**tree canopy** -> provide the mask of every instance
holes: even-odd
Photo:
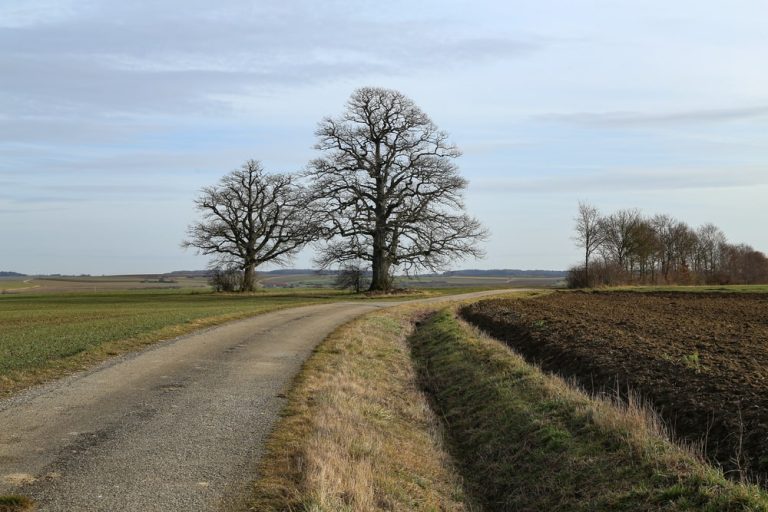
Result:
[[[408,272],[423,269],[438,270],[454,260],[484,254],[477,244],[488,236],[480,223],[465,213],[462,195],[468,182],[461,177],[454,162],[461,152],[413,101],[395,90],[367,87],[353,92],[341,117],[322,119],[316,132],[317,140],[316,148],[324,154],[311,162],[307,175],[312,179],[315,199],[313,209],[322,220],[327,241],[322,247],[317,261],[322,267],[354,261],[368,262],[371,266],[371,290],[390,289],[392,274],[396,268]]]
[[[195,204],[202,217],[200,221],[189,226],[187,239],[181,244],[185,247],[195,247],[201,254],[214,255],[213,267],[242,270],[241,291],[252,291],[255,286],[255,268],[266,262],[286,264],[299,249],[317,236],[317,224],[311,220],[306,207],[308,200],[306,190],[295,182],[295,177],[287,174],[266,174],[258,160],[249,160],[240,168],[222,177],[218,184],[203,188]]]

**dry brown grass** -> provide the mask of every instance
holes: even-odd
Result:
[[[252,510],[267,511],[459,511],[472,510],[464,494],[461,483],[443,446],[440,425],[420,389],[405,340],[410,331],[415,307],[407,307],[369,315],[344,326],[324,341],[307,364],[290,394],[288,407],[270,442],[260,470],[260,478],[256,484]]]

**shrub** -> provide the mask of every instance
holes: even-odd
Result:
[[[211,271],[208,283],[218,292],[236,292],[242,290],[243,280],[243,275],[241,271],[235,268],[229,267],[225,268],[214,268]]]

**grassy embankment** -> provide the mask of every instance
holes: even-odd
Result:
[[[431,410],[426,397],[420,390],[416,372],[410,358],[406,339],[411,330],[410,319],[416,305],[365,316],[340,328],[322,343],[306,364],[289,394],[289,401],[282,419],[273,432],[260,468],[260,478],[256,485],[252,509],[264,512],[289,511],[337,512],[386,510],[393,511],[470,511],[460,481],[443,446],[440,423]]]
[[[457,510],[644,511],[659,510],[768,511],[768,495],[756,488],[731,482],[690,452],[669,442],[662,426],[646,409],[635,403],[625,406],[606,400],[593,400],[556,377],[544,375],[506,347],[458,321],[451,311],[444,310],[427,319],[409,339],[415,364],[409,356],[406,341],[416,309],[396,309],[359,319],[328,338],[306,365],[289,397],[288,409],[270,441],[256,485],[253,510],[279,511]],[[418,388],[424,384],[441,421],[436,422]],[[446,446],[455,463],[446,456]]]
[[[649,511],[662,510],[743,511],[768,510],[768,495],[757,488],[732,482],[691,452],[670,443],[664,427],[652,413],[636,402],[625,405],[610,400],[589,398],[559,378],[543,374],[509,349],[457,320],[452,312],[445,310],[432,317],[412,338],[414,352],[438,410],[445,420],[452,450],[458,461],[469,492],[480,498],[488,510]]]

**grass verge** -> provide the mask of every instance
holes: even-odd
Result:
[[[0,512],[28,512],[34,510],[34,502],[25,496],[13,495],[7,495],[3,496],[0,496]]]
[[[606,399],[592,399],[558,378],[543,374],[505,346],[456,319],[452,311],[443,310],[427,319],[409,339],[420,373],[437,411],[444,420],[448,443],[463,475],[467,491],[487,510],[608,511],[768,511],[768,495],[756,487],[727,481],[720,472],[705,464],[690,451],[670,443],[660,422],[645,408],[635,401],[625,405]]]
[[[411,318],[415,307],[411,306],[368,315],[343,326],[323,342],[305,365],[293,388],[283,417],[270,438],[255,487],[252,510],[267,511],[343,512],[348,511],[458,511],[471,510],[449,458],[442,446],[440,426],[420,389],[405,340],[412,328]]]

